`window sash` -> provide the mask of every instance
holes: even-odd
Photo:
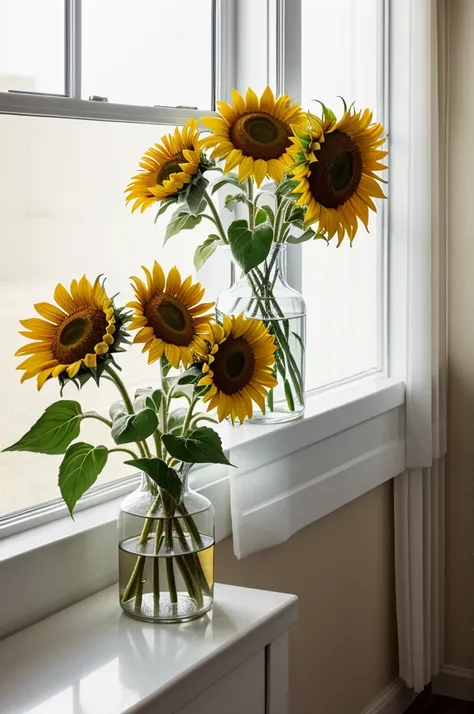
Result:
[[[82,0],[65,0],[65,95],[11,91],[7,92],[0,92],[0,114],[19,114],[44,117],[84,119],[133,123],[164,124],[181,126],[191,117],[209,116],[215,109],[216,96],[229,97],[234,84],[235,68],[233,29],[235,22],[235,0],[212,0],[211,95],[211,108],[202,110],[178,106],[143,106],[82,99],[81,92],[82,48]]]

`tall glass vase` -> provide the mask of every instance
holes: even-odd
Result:
[[[217,317],[240,314],[262,320],[274,335],[277,348],[274,372],[279,384],[269,392],[264,411],[255,408],[251,421],[261,423],[279,423],[291,421],[303,416],[305,405],[305,349],[306,309],[305,302],[301,294],[289,286],[286,277],[286,244],[274,244],[265,262],[245,275],[241,274],[241,269],[236,265],[236,274],[240,276],[230,288],[218,296],[216,303]]]
[[[139,488],[122,501],[118,524],[119,536],[119,575],[120,605],[127,615],[143,621],[159,623],[174,623],[190,621],[202,616],[212,607],[214,583],[214,510],[209,500],[188,488],[188,474],[191,466],[185,464],[182,469],[183,495],[178,505],[144,473]]]

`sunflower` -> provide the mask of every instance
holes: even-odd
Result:
[[[141,206],[141,213],[152,204],[179,193],[186,185],[190,183],[199,170],[200,165],[201,143],[199,138],[198,121],[194,119],[190,119],[181,130],[177,127],[173,134],[164,135],[161,139],[161,144],[157,143],[146,151],[139,165],[141,170],[131,181],[125,190],[127,203],[133,200],[132,213]]]
[[[210,387],[203,398],[203,402],[209,402],[208,411],[217,408],[219,422],[230,415],[233,423],[236,418],[242,423],[246,417],[252,418],[254,401],[264,411],[267,390],[277,386],[277,381],[273,375],[272,367],[275,362],[274,354],[277,348],[274,342],[274,337],[260,320],[245,318],[242,314],[235,317],[224,316],[222,325],[211,323],[213,338],[208,350],[202,369],[204,375],[197,385]]]
[[[193,362],[195,352],[202,349],[204,344],[203,339],[210,336],[211,332],[209,324],[212,314],[204,314],[213,307],[214,303],[200,303],[205,291],[199,283],[193,284],[191,275],[183,281],[177,268],[173,267],[166,278],[160,265],[155,261],[152,271],[143,266],[146,277],[146,285],[140,278],[132,277],[136,301],[131,302],[126,306],[134,309],[134,316],[128,328],[139,330],[134,339],[134,343],[144,343],[143,352],[148,351],[148,363],[153,363],[163,355],[173,367],[178,368],[181,361],[185,367]]]
[[[16,356],[31,355],[16,368],[24,371],[21,382],[36,376],[38,389],[42,387],[47,379],[66,376],[72,380],[82,368],[95,369],[114,343],[114,337],[118,326],[113,302],[106,294],[104,287],[97,278],[93,286],[84,275],[79,281],[72,280],[69,293],[60,283],[55,289],[54,298],[58,306],[45,302],[39,303],[34,306],[39,315],[46,319],[33,318],[19,321],[27,329],[19,334],[35,341],[22,347],[16,352]]]
[[[205,118],[201,122],[214,132],[203,140],[203,147],[214,147],[212,158],[226,158],[224,174],[239,166],[238,177],[240,182],[253,175],[258,187],[267,174],[278,183],[282,181],[285,172],[293,162],[287,150],[292,146],[290,139],[293,134],[291,125],[298,126],[305,123],[305,117],[300,107],[290,99],[288,95],[282,95],[275,100],[272,90],[267,86],[259,100],[252,88],[247,90],[245,99],[233,88],[233,106],[221,101],[217,103],[220,117]]]
[[[380,161],[389,153],[380,149],[385,142],[382,123],[372,123],[372,112],[367,109],[359,113],[350,107],[338,122],[332,112],[324,108],[323,120],[309,113],[309,131],[303,132],[295,126],[294,147],[290,152],[296,158],[292,171],[294,178],[299,180],[294,192],[300,195],[295,204],[307,206],[305,224],[318,223],[318,232],[332,238],[337,231],[339,245],[347,233],[351,243],[358,229],[358,218],[368,229],[369,209],[376,210],[373,198],[386,198],[379,184],[383,179],[375,173],[388,167]]]

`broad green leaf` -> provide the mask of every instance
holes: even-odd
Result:
[[[59,468],[59,485],[62,496],[71,514],[77,502],[82,496],[94,483],[106,464],[108,457],[108,449],[104,446],[95,447],[87,443],[79,442],[69,447]]]
[[[197,247],[194,256],[194,265],[197,270],[201,270],[200,269],[205,263],[214,253],[218,245],[220,239],[218,235],[211,234],[202,244]]]
[[[186,229],[190,230],[196,227],[202,220],[201,214],[196,216],[186,212],[180,212],[176,218],[172,219],[168,225],[166,230],[164,242],[166,243],[171,237]]]
[[[137,413],[148,407],[158,412],[160,407],[163,395],[162,391],[159,389],[154,389],[151,387],[146,388],[140,388],[136,390],[134,400],[134,409]],[[112,419],[113,415],[111,415]]]
[[[248,228],[247,221],[243,220],[237,220],[232,223],[228,231],[229,242],[234,257],[246,274],[265,260],[271,248],[273,237],[273,230],[271,226],[267,224],[257,225],[252,233]]]
[[[158,420],[156,412],[152,409],[146,408],[135,414],[120,415],[114,419],[111,431],[112,437],[117,445],[127,444],[133,442],[141,441],[151,436],[158,426]]]
[[[169,207],[177,202],[177,198],[175,196],[171,196],[162,200],[161,203],[160,207],[156,214],[154,221],[155,225],[160,216],[166,211]]]
[[[71,442],[79,436],[80,430],[80,423],[83,416],[81,406],[78,402],[70,400],[60,400],[47,407],[43,414],[28,432],[17,442],[3,451],[28,451],[47,454],[64,454]]]
[[[159,487],[163,489],[177,502],[181,500],[182,483],[177,472],[166,464],[163,460],[156,458],[140,458],[127,461],[125,463],[145,472]]]
[[[196,180],[192,181],[185,192],[185,196],[186,202],[191,213],[195,215],[199,212],[203,199],[204,193],[209,183],[207,179],[201,176]]]
[[[218,190],[223,187],[227,185],[233,185],[237,187],[242,188],[242,184],[239,183],[237,174],[233,173],[229,173],[223,177],[221,177],[214,182],[212,186],[212,195]]]
[[[218,434],[212,429],[208,427],[198,427],[184,437],[176,436],[170,433],[163,435],[162,440],[169,454],[173,457],[181,461],[188,463],[218,463],[231,465],[223,453],[221,440]]]
[[[259,225],[266,222],[267,220],[267,215],[264,209],[260,207],[257,211],[255,218],[255,225]]]

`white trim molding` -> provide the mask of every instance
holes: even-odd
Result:
[[[365,708],[361,714],[403,714],[414,700],[417,695],[412,690],[407,687],[401,679],[397,679],[388,686],[369,706]]]
[[[237,469],[214,465],[198,469],[191,484],[213,502],[216,513],[216,540],[220,541],[234,532],[238,555],[253,549],[241,533],[254,533],[257,549],[268,547],[270,537],[280,542],[307,524],[315,521],[365,493],[404,470],[404,386],[402,382],[375,376],[330,390],[309,398],[307,416],[300,421],[276,427],[248,425],[233,429],[225,424],[221,426],[223,442],[232,462],[241,465],[242,475]],[[117,540],[117,516],[121,498],[77,512],[75,521],[63,518],[0,540],[0,577],[4,585],[0,590],[0,639],[115,583],[118,575]],[[280,476],[280,485],[286,481],[288,487],[278,492],[267,488],[267,479],[261,476],[268,470]],[[265,527],[279,518],[284,507],[285,513],[281,534]],[[251,504],[248,494],[242,490],[244,483],[249,485],[255,500]],[[232,508],[231,488],[238,494]]]
[[[438,676],[432,681],[432,690],[434,694],[440,695],[472,702],[474,702],[474,670],[448,665],[443,665]]]

